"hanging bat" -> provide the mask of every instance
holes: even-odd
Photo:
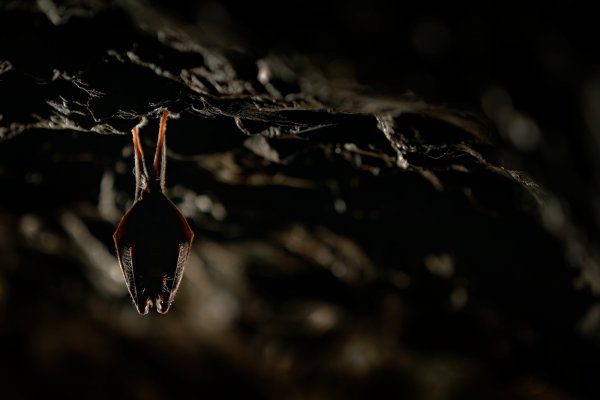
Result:
[[[144,156],[139,136],[139,128],[145,123],[144,119],[132,129],[134,149],[136,186],[134,203],[122,218],[113,236],[120,266],[124,275],[125,281],[135,306],[140,314],[146,315],[151,307],[155,306],[158,312],[163,314],[168,312],[178,289],[194,235],[183,215],[165,194],[166,144],[165,136],[168,111],[164,111],[161,118],[152,174],[150,177],[145,166]]]

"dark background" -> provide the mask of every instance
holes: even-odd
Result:
[[[458,4],[365,2],[242,3],[70,0],[72,1],[0,2],[0,398],[159,398],[235,396],[251,398],[564,399],[599,399],[600,276],[599,237],[600,61],[595,40],[599,35],[596,14],[572,2]],[[145,115],[149,121],[140,134],[149,161],[163,107],[179,115],[168,122],[167,190],[197,235],[176,301],[167,315],[138,315],[131,301],[115,256],[112,234],[135,194],[130,129]]]

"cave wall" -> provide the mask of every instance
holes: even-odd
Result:
[[[48,395],[148,398],[227,395],[254,398],[597,399],[600,270],[598,192],[598,54],[590,40],[597,29],[592,14],[568,4],[480,6],[461,10],[449,5],[391,5],[383,1],[293,5],[270,16],[260,4],[190,2],[40,0],[36,2],[7,1],[0,5],[0,352],[0,398],[24,398]],[[167,108],[172,113],[167,130],[167,193],[186,217],[196,236],[177,297],[169,314],[140,316],[132,305],[115,253],[112,234],[134,197],[132,128],[145,116],[140,133],[147,155],[155,144],[160,113]]]

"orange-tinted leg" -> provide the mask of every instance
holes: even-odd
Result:
[[[153,172],[154,175],[153,178],[159,180],[161,189],[164,193],[165,189],[165,183],[166,161],[166,124],[169,113],[166,109],[162,115],[160,123],[159,133],[157,141],[157,145],[155,154]]]
[[[132,133],[134,146],[135,172],[136,184],[136,190],[135,197],[137,201],[141,196],[141,191],[147,189],[148,176],[145,164],[143,152],[139,136],[139,127],[144,124],[144,119],[142,118],[141,122],[132,129]]]

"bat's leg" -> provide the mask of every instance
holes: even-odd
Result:
[[[165,135],[166,131],[166,124],[169,113],[165,110],[162,115],[160,123],[160,127],[154,161],[153,174],[154,174],[153,178],[157,180],[160,184],[161,189],[164,193],[165,189],[165,182],[166,160],[166,139]]]
[[[140,198],[142,190],[147,190],[148,176],[145,164],[143,152],[139,136],[139,129],[144,123],[146,119],[142,118],[141,122],[132,129],[132,133],[134,146],[135,172],[136,182],[136,191],[135,196],[136,200]]]

